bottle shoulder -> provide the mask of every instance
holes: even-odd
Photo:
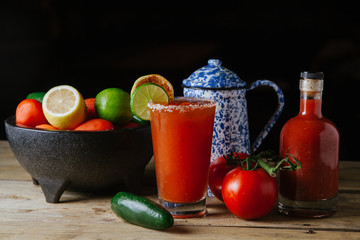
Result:
[[[330,119],[323,117],[323,121],[327,123],[327,124],[332,126],[333,127],[337,130],[338,130],[338,129],[334,122],[333,123]]]
[[[317,117],[312,117],[297,115],[286,122],[282,129],[282,132],[290,131],[291,132],[311,131],[312,132],[316,131],[321,132],[327,131],[328,132],[334,132],[339,133],[338,129],[334,123],[330,120],[324,117],[319,118]]]

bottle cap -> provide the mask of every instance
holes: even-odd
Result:
[[[300,81],[299,88],[301,91],[312,91],[316,92],[324,90],[323,89],[323,83],[324,73],[322,72],[308,72],[304,71],[306,72],[301,72],[300,77],[301,77]]]
[[[313,72],[303,71],[305,72],[301,72],[300,77],[303,79],[323,79],[324,77],[324,73],[322,72]]]

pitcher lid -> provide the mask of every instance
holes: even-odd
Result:
[[[215,59],[208,60],[208,65],[201,68],[192,73],[188,78],[183,80],[183,86],[186,87],[209,88],[238,88],[246,86],[246,82],[239,78],[237,74],[220,65],[222,64],[221,60]]]

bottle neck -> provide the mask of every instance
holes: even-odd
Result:
[[[310,116],[321,118],[322,116],[322,111],[321,107],[322,103],[322,91],[315,92],[307,91],[300,91],[300,110],[299,115],[303,116],[307,116],[312,117]]]

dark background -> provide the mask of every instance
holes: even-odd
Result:
[[[105,1],[3,0],[0,4],[0,55],[1,105],[0,116],[2,120],[15,113],[16,106],[28,93],[48,90],[56,85],[69,84],[77,88],[86,98],[93,97],[104,88],[117,87],[130,91],[133,82],[140,76],[152,73],[161,74],[173,83],[176,95],[182,95],[181,82],[194,71],[207,64],[209,58],[221,59],[225,67],[235,72],[249,84],[258,79],[268,79],[278,84],[285,94],[285,110],[260,149],[278,149],[280,131],[285,122],[299,112],[299,75],[301,71],[322,71],[326,74],[323,98],[323,114],[337,125],[341,135],[340,160],[359,160],[357,153],[360,117],[359,85],[360,77],[360,16],[358,8],[346,1],[306,1],[302,0],[260,1],[249,0],[232,2],[218,1],[211,3],[172,1],[158,3],[151,1],[141,2]],[[276,95],[267,86],[247,93],[250,130],[252,141],[274,111],[277,102]],[[6,139],[4,127],[0,127],[0,139]]]

